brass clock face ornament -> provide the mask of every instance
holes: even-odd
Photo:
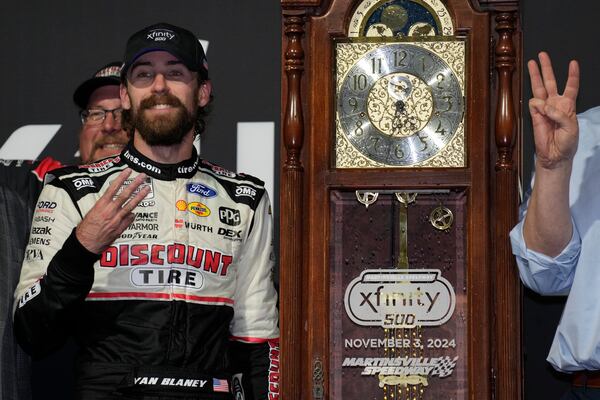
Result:
[[[464,166],[464,131],[463,127],[464,107],[464,43],[456,40],[443,41],[441,40],[412,42],[337,42],[336,47],[338,79],[336,105],[336,167],[407,167],[426,166],[455,167]]]

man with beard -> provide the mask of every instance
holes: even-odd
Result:
[[[128,134],[121,126],[121,103],[119,91],[121,62],[112,62],[99,69],[91,78],[83,82],[75,91],[73,97],[75,104],[79,107],[82,125],[79,135],[79,156],[82,163],[88,163],[120,153],[129,140]]]
[[[31,399],[30,375],[31,359],[16,345],[12,326],[13,294],[19,278],[23,257],[34,257],[35,253],[24,253],[30,229],[33,209],[42,188],[42,182],[46,173],[61,166],[60,162],[51,157],[47,157],[38,162],[18,160],[0,160],[0,220],[4,223],[0,224],[0,281],[3,285],[0,315],[0,335],[2,339],[0,350],[0,360],[2,365],[0,376],[0,399]],[[120,127],[120,102],[119,91],[121,62],[113,62],[101,68],[90,78],[81,83],[74,92],[73,99],[75,103],[81,110],[82,126],[79,136],[79,151],[82,162],[89,162],[119,153],[128,141],[128,134]]]
[[[204,130],[203,116],[212,96],[205,53],[195,36],[185,29],[163,23],[147,27],[134,34],[127,43],[120,87],[124,124],[133,130],[133,140],[119,156],[78,168],[67,168],[57,171],[42,192],[35,214],[27,251],[38,256],[25,261],[15,296],[15,331],[23,347],[33,354],[43,354],[57,347],[71,333],[80,345],[76,371],[76,399],[233,399],[273,399],[278,397],[278,316],[273,281],[272,230],[269,201],[262,180],[229,171],[199,158],[193,144],[195,135]]]

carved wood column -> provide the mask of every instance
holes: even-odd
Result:
[[[281,359],[281,375],[280,398],[292,400],[300,399],[302,376],[302,310],[303,220],[302,216],[303,202],[303,179],[304,171],[301,160],[301,154],[304,137],[304,126],[301,96],[301,80],[304,69],[304,53],[301,40],[304,33],[304,13],[284,11],[284,31],[287,38],[287,46],[284,57],[284,68],[287,79],[287,89],[285,98],[286,106],[283,118],[283,139],[285,160],[281,174],[280,197],[281,205],[286,204],[286,212],[281,212],[280,223],[281,240],[280,253],[281,264],[280,285],[280,297]]]
[[[495,19],[498,37],[495,53],[495,68],[498,74],[497,86],[498,90],[495,120],[495,140],[497,151],[497,159],[495,167],[495,227],[492,262],[496,278],[491,283],[495,289],[495,332],[496,386],[496,399],[503,400],[522,399],[521,326],[521,302],[520,283],[509,241],[509,233],[517,220],[517,167],[513,159],[513,152],[518,132],[518,127],[513,94],[513,74],[517,58],[513,39],[516,23],[516,14],[512,12],[498,12]]]

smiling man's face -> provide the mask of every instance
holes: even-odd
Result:
[[[103,121],[97,122],[89,120],[83,124],[79,138],[79,146],[81,162],[85,164],[120,153],[129,140],[127,132],[123,130],[121,124],[120,111],[115,112],[107,112]],[[121,101],[119,95],[119,86],[115,85],[109,85],[100,87],[93,92],[89,99],[87,110],[91,111],[98,110],[113,110],[121,108]]]
[[[197,73],[191,71],[180,61],[176,57],[165,51],[153,51],[140,56],[129,69],[127,77],[127,86],[121,86],[121,94],[124,107],[127,111],[127,119],[147,144],[155,146],[159,145],[166,146],[181,143],[184,137],[192,131],[197,116],[198,108],[206,105],[210,98],[210,85],[206,83],[199,84]]]

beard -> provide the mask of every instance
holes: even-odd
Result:
[[[141,101],[138,109],[123,110],[122,118],[124,125],[128,127],[132,131],[137,130],[142,138],[148,145],[155,146],[168,146],[181,143],[183,139],[194,126],[196,118],[195,113],[188,111],[178,98],[170,94],[165,94],[161,95],[154,95]],[[168,115],[160,115],[150,118],[145,111],[159,104],[166,104],[174,108],[175,112]],[[197,110],[196,98],[194,99],[193,110]]]

